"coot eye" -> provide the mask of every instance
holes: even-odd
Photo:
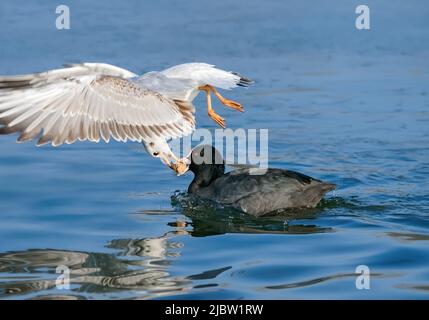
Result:
[[[154,156],[158,156],[159,154],[159,152],[154,152],[153,154]]]

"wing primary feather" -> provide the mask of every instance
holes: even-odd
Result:
[[[102,140],[109,142],[110,138],[120,141],[139,141],[158,138],[166,139],[180,137],[195,127],[194,108],[191,103],[184,101],[175,101],[154,91],[139,86],[131,81],[120,77],[127,73],[123,69],[113,70],[99,65],[83,64],[36,74],[12,77],[0,77],[0,124],[4,124],[0,129],[1,134],[20,132],[18,141],[28,141],[40,135],[37,146],[50,142],[54,146],[73,143],[77,140],[89,140],[95,142]],[[102,70],[108,70],[103,75]]]

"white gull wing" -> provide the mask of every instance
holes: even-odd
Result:
[[[149,72],[134,80],[143,86],[163,94],[174,99],[178,99],[191,102],[195,98],[198,93],[198,87],[206,85],[228,90],[240,86],[248,87],[253,81],[242,76],[237,73],[219,69],[212,65],[204,63],[186,63],[177,65],[159,72]]]
[[[198,92],[197,88],[199,84],[194,81],[187,79],[174,78],[170,78],[164,75],[160,72],[152,71],[132,80],[141,86],[160,93],[172,99],[187,101],[192,101],[192,99],[189,99],[190,95],[189,94],[195,90],[197,94]]]
[[[199,86],[204,85],[209,85],[223,89],[231,89],[240,86],[247,86],[253,83],[253,81],[242,76],[235,72],[227,71],[217,68],[213,65],[202,63],[184,63],[161,71],[162,74],[170,78],[190,79],[196,82]]]
[[[55,69],[44,72],[31,74],[10,76],[0,76],[0,88],[16,86],[21,86],[25,83],[35,85],[41,85],[54,82],[65,78],[69,78],[86,75],[95,74],[115,76],[126,78],[136,77],[137,75],[125,69],[105,63],[82,63],[80,64],[68,64],[63,68]]]
[[[168,139],[181,137],[192,132],[195,128],[194,107],[189,102],[176,101],[139,85],[122,77],[135,77],[133,73],[116,67],[102,64],[83,64],[32,75],[0,77],[0,125],[0,133],[21,132],[18,141],[30,140],[40,136],[38,145],[50,142],[55,146],[80,140],[98,142],[102,139],[107,142],[112,138],[118,141],[143,141],[156,138]]]

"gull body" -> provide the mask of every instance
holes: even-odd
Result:
[[[143,143],[150,156],[158,157],[171,168],[177,171],[177,163],[186,160],[177,158],[168,147],[168,140],[186,136],[195,130],[195,109],[192,103],[197,94],[203,90],[207,93],[208,113],[220,125],[224,126],[224,120],[212,110],[210,96],[211,91],[227,106],[242,111],[241,105],[220,96],[215,87],[223,89],[231,89],[238,86],[249,86],[251,81],[235,73],[222,70],[205,63],[188,63],[175,66],[159,72],[149,72],[141,76],[129,71],[112,65],[101,63],[68,64],[63,68],[32,74],[12,76],[0,76],[0,134],[19,133],[18,142],[37,139],[38,146],[48,143],[56,146],[87,140],[97,143],[101,141],[109,142],[111,138],[121,142],[134,141]]]

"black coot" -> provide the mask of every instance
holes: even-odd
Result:
[[[310,208],[315,207],[326,193],[336,188],[335,184],[326,183],[300,173],[288,170],[271,168],[265,169],[263,174],[255,174],[255,169],[247,168],[234,170],[225,174],[225,165],[221,155],[214,147],[207,145],[195,147],[190,156],[191,163],[189,168],[195,176],[188,188],[188,192],[201,198],[211,200],[222,205],[229,206],[254,216],[260,216],[275,213],[285,209],[300,208]]]

